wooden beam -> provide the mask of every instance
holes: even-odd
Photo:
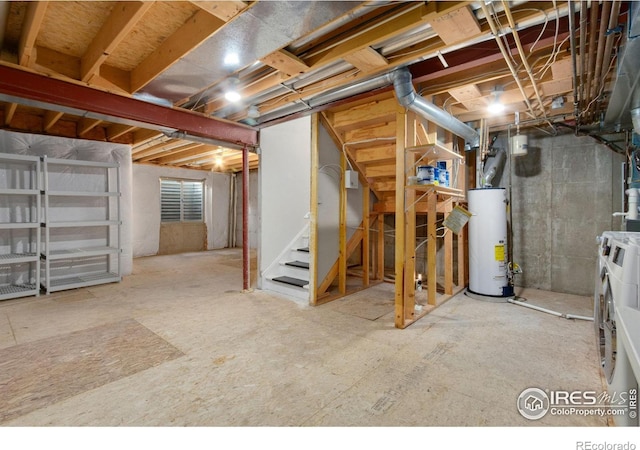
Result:
[[[441,15],[430,22],[432,28],[444,42],[447,45],[453,45],[472,38],[482,33],[482,31],[476,18],[469,5],[468,4]]]
[[[176,139],[169,139],[169,140],[153,145],[140,151],[136,150],[132,151],[132,156],[134,161],[164,152],[180,146],[183,141]]]
[[[18,105],[17,103],[8,103],[5,105],[4,114],[5,114],[4,121],[5,126],[9,126],[14,116],[17,109]]]
[[[388,165],[375,166],[371,166],[365,167],[365,174],[366,178],[387,177],[396,175],[396,165],[392,164],[386,164]]]
[[[347,191],[344,183],[343,182],[339,184],[339,260],[338,283],[339,292],[343,295],[346,293],[347,263]],[[345,154],[341,151],[340,168],[343,175],[347,167],[347,162]]]
[[[22,32],[20,38],[18,49],[18,61],[19,65],[30,67],[35,64],[36,56],[35,45],[37,37],[43,22],[48,4],[48,1],[33,1],[28,3],[25,18],[22,27]]]
[[[402,174],[403,190],[405,193],[405,242],[404,257],[405,261],[404,278],[404,302],[403,300],[405,322],[413,322],[415,319],[416,267],[415,269],[416,249],[416,190],[405,190],[406,180],[406,171]],[[410,147],[415,145],[415,125],[416,117],[415,113],[411,112],[406,114],[406,126],[405,145]],[[403,151],[405,167],[413,166],[416,158],[415,154],[411,152],[407,152],[405,147]],[[398,191],[396,196],[402,195],[402,191]]]
[[[354,35],[342,43],[332,47],[307,59],[307,63],[314,68],[323,66],[370,46],[400,34],[423,23],[423,17],[427,11],[423,4],[418,7],[408,7],[408,11],[400,14],[389,20],[380,22],[375,26]]]
[[[406,135],[405,126],[406,113],[403,107],[398,105],[396,111],[396,146],[398,149],[396,156],[396,164],[395,168],[396,182],[395,215],[395,278],[395,326],[402,329],[406,327],[405,318],[404,298],[405,276],[405,198],[404,194],[405,172],[405,151],[404,153]]]
[[[107,127],[106,131],[108,140],[113,140],[126,134],[132,131],[137,128],[136,126],[120,124],[112,124]]]
[[[378,124],[392,122],[395,118],[395,107],[397,104],[395,97],[382,100],[378,100],[374,102],[356,106],[350,109],[334,113],[332,122],[334,127],[339,131],[347,131],[369,127]]]
[[[314,113],[311,117],[311,159],[310,202],[310,219],[309,240],[310,274],[310,305],[316,305],[320,295],[318,283],[318,186],[320,123],[319,113]]]
[[[146,1],[126,1],[115,3],[110,15],[90,44],[81,59],[81,81],[90,82],[93,77],[98,74],[101,65],[127,36],[148,10],[153,6],[154,2]]]
[[[78,136],[83,136],[87,134],[91,130],[104,121],[98,119],[82,118],[78,124],[77,128],[77,132]]]
[[[370,207],[370,189],[368,184],[364,184],[362,193],[363,197],[362,201],[363,219],[362,257],[363,286],[368,287],[370,283],[370,233],[369,231],[371,226]]]
[[[371,72],[379,69],[389,67],[389,62],[385,57],[369,46],[344,56],[344,59],[352,65],[365,72]]]
[[[344,136],[345,142],[356,142],[360,141],[395,137],[395,131],[396,125],[394,121],[366,128],[357,129],[346,131]]]
[[[436,305],[437,288],[437,229],[436,225],[437,213],[437,197],[433,192],[427,195],[428,212],[427,215],[427,270],[427,298],[428,304],[434,306]]]
[[[243,1],[233,0],[226,0],[222,1],[192,1],[191,3],[213,15],[225,22],[229,21],[236,16],[242,11],[247,8],[247,3]]]
[[[202,43],[206,39],[223,27],[226,22],[212,15],[206,11],[200,10],[179,29],[169,37],[131,73],[131,92],[137,92],[157,76]]]
[[[378,214],[377,219],[377,231],[376,254],[376,274],[375,276],[377,280],[384,280],[384,256],[385,252],[384,225],[384,214]]]
[[[54,111],[46,111],[44,117],[43,126],[43,130],[47,132],[51,130],[51,129],[56,123],[64,114],[65,113]]]
[[[395,159],[395,153],[396,151],[395,144],[391,144],[379,147],[366,148],[355,151],[355,158],[356,162],[361,163],[366,163],[384,161],[391,161]]]
[[[165,135],[163,133],[155,130],[143,129],[137,129],[133,134],[133,145],[138,146],[149,142],[162,137]]]
[[[280,49],[259,60],[263,63],[285,74],[290,77],[298,75],[310,69],[309,66],[301,59],[284,49]]]
[[[195,143],[181,148],[171,153],[170,155],[156,159],[154,162],[158,164],[171,164],[184,163],[201,157],[213,155],[218,152],[217,147],[216,146]]]

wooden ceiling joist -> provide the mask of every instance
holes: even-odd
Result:
[[[19,65],[28,67],[35,63],[35,46],[37,37],[43,22],[48,4],[46,1],[35,1],[28,4],[25,20],[20,38],[18,53],[18,61]]]
[[[80,79],[86,82],[90,82],[93,77],[99,73],[100,66],[109,57],[112,52],[125,38],[147,11],[153,6],[153,2],[136,1],[116,2],[109,17],[89,46],[87,50],[81,59],[81,74]]]
[[[179,59],[187,54],[222,27],[226,22],[204,10],[202,10],[197,13],[184,25],[177,31],[164,41],[160,46],[137,67],[131,73],[131,92],[136,92],[145,86],[157,76],[168,68]]]
[[[4,122],[5,126],[9,126],[10,125],[13,118],[17,109],[18,104],[14,103],[9,103],[5,105],[4,114]]]

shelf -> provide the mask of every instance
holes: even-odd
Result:
[[[39,295],[39,290],[35,284],[22,284],[20,285],[14,285],[0,286],[0,300],[3,300],[26,296]]]
[[[435,144],[431,144],[418,146],[408,147],[406,149],[407,152],[420,153],[424,155],[428,160],[449,160],[454,159],[463,160],[463,155],[454,152],[437,143]]]
[[[433,192],[437,193],[439,195],[447,195],[453,197],[458,197],[463,198],[465,193],[461,190],[453,188],[436,185],[430,184],[425,185],[411,185],[405,186],[405,189],[410,190],[414,190],[417,192],[422,192],[426,193]]]
[[[43,226],[51,228],[57,228],[80,227],[85,227],[108,226],[116,226],[121,223],[118,221],[113,221],[106,220],[102,221],[85,221],[63,222],[50,222],[46,224],[43,224]]]
[[[119,163],[100,162],[77,160],[45,157],[45,160],[48,165],[54,165],[77,166],[89,167],[102,168],[119,168]]]
[[[29,229],[38,228],[40,227],[39,223],[27,222],[25,223],[0,223],[0,229]]]
[[[118,275],[113,273],[101,273],[99,274],[93,274],[79,275],[56,279],[49,280],[49,286],[42,286],[49,292],[91,286],[105,283],[116,282],[120,282],[122,278]]]
[[[53,196],[66,196],[89,197],[116,197],[120,195],[118,192],[97,192],[83,191],[85,192],[79,191],[48,191],[46,195]]]
[[[28,262],[34,262],[38,260],[38,255],[35,253],[12,253],[8,254],[0,254],[0,265],[11,264],[23,263]]]
[[[34,189],[0,189],[0,194],[5,195],[38,195],[40,194],[40,190]]]
[[[35,163],[40,161],[40,157],[38,156],[25,155],[0,153],[0,161],[13,162],[18,162],[16,161],[25,162],[31,162]]]
[[[119,249],[111,247],[88,247],[86,248],[75,248],[51,251],[47,254],[43,252],[42,257],[46,259],[53,260],[67,259],[81,257],[87,257],[100,256],[119,253]]]

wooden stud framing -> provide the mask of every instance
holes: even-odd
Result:
[[[319,149],[318,145],[319,135],[319,115],[316,113],[311,116],[311,146],[310,203],[309,251],[310,259],[309,276],[310,274],[310,287],[309,285],[310,296],[309,301],[310,305],[316,305],[319,297],[317,266],[318,256],[318,179],[319,159]]]
[[[347,205],[347,193],[345,183],[341,181],[339,191],[339,260],[338,283],[338,287],[340,294],[344,295],[346,292],[347,270],[347,241],[346,237]],[[341,173],[344,174],[347,166],[346,155],[342,152],[340,163],[341,169]]]
[[[362,251],[362,261],[363,279],[362,283],[364,287],[368,287],[370,283],[370,229],[371,223],[370,216],[370,189],[368,184],[363,184],[363,228]]]
[[[398,105],[396,116],[396,171],[395,222],[396,231],[395,234],[395,327],[404,329],[406,325],[405,321],[404,294],[405,283],[404,281],[405,273],[405,164],[405,140],[406,132],[405,128],[406,118],[406,113],[404,108]]]
[[[384,254],[385,256],[384,247],[385,243],[384,234],[384,222],[385,214],[377,214],[377,235],[376,256],[377,260],[376,263],[376,280],[384,280]]]

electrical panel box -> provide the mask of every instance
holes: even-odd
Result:
[[[350,170],[346,170],[345,173],[345,188],[350,189],[358,189],[359,185],[358,174],[356,171]]]

